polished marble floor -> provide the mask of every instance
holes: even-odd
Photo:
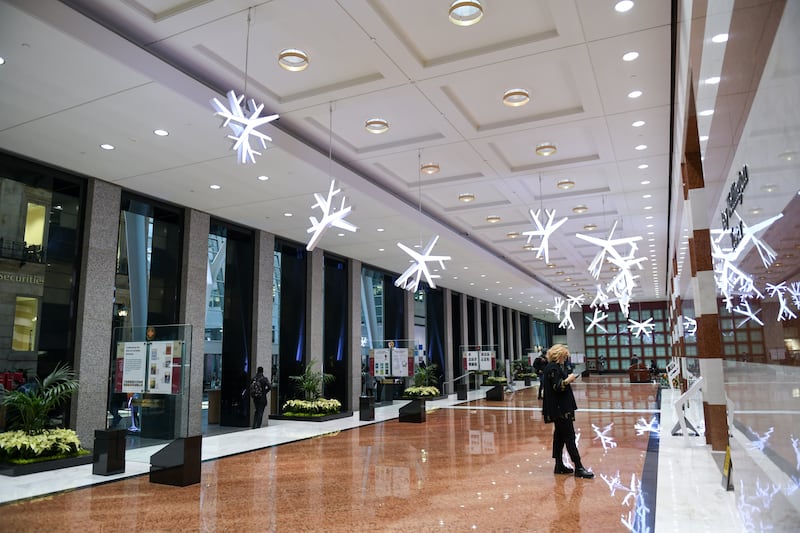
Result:
[[[376,409],[376,422],[359,422],[358,416],[321,423],[270,420],[269,427],[204,437],[201,483],[182,488],[149,483],[149,457],[159,446],[128,450],[125,475],[105,477],[91,475],[91,465],[0,480],[0,531],[288,531],[512,531],[751,531],[741,520],[734,492],[725,491],[719,461],[700,437],[674,436],[669,431],[677,421],[671,391],[659,391],[655,384],[631,384],[619,376],[593,376],[574,385],[579,408],[576,423],[583,463],[597,475],[592,481],[552,473],[551,426],[543,424],[535,387],[520,387],[501,402],[485,401],[485,391],[470,391],[468,402],[457,402],[455,397],[429,402],[426,423],[399,423],[397,413],[402,401]],[[772,531],[790,531],[782,521],[769,524]],[[702,434],[702,412],[695,423]]]

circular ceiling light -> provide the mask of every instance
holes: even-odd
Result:
[[[506,234],[508,238],[513,239],[517,238],[521,235],[520,234],[519,232],[510,232]]]
[[[469,26],[475,24],[480,21],[483,15],[483,10],[481,4],[478,0],[457,0],[452,2],[449,8],[449,18],[452,23],[459,26]]]
[[[643,94],[641,90],[634,90],[627,94],[628,98],[634,99],[639,97]]]
[[[523,250],[530,251],[535,250],[536,248],[536,246],[532,244],[527,244],[523,245]]]
[[[708,78],[704,80],[704,83],[708,85],[715,85],[720,83],[721,79],[719,76],[714,76]]]
[[[431,175],[439,172],[440,170],[439,164],[434,162],[423,164],[420,168],[421,171],[426,174]]]
[[[714,35],[710,40],[714,43],[723,43],[728,41],[729,34],[725,33],[719,33],[721,34]]]
[[[536,154],[542,156],[547,157],[552,155],[556,153],[557,149],[554,144],[549,142],[544,142],[546,143],[541,143],[537,145],[535,150]]]
[[[474,193],[462,193],[458,195],[458,200],[462,202],[467,203],[474,201],[476,197]]]
[[[787,161],[793,161],[796,156],[797,156],[797,152],[795,151],[786,151],[777,156],[781,159]]]
[[[575,185],[574,181],[566,179],[564,180],[560,180],[557,184],[557,188],[564,190],[568,190],[573,188]]]
[[[520,88],[512,89],[505,92],[503,96],[503,102],[506,106],[513,107],[518,107],[527,104],[530,100],[530,96],[527,90]]]
[[[623,61],[629,62],[635,60],[639,57],[639,53],[634,51],[632,51],[625,53],[622,57]]]
[[[707,109],[709,110],[704,110],[699,112],[698,115],[701,116],[711,116],[714,114],[714,110],[712,109]]]
[[[645,121],[641,120],[637,120],[631,124],[632,126],[633,127],[638,128],[643,126],[647,123]]]
[[[641,170],[649,168],[649,165],[645,164],[639,164],[637,168]]]
[[[621,0],[615,4],[614,9],[618,12],[623,13],[628,11],[633,8],[634,4],[633,0]]]
[[[389,126],[388,121],[380,118],[373,118],[365,121],[365,127],[368,132],[375,134],[381,134],[389,130]]]
[[[767,184],[763,186],[762,185],[761,190],[768,193],[771,193],[776,191],[778,187],[774,184]]]
[[[646,150],[648,145],[642,144],[635,146],[635,150],[640,151]]]
[[[486,221],[492,224],[499,222],[500,222],[501,218],[500,216],[496,215],[490,215],[486,217]]]
[[[551,263],[547,263],[546,266],[548,268],[555,268],[556,266],[555,264]]]
[[[100,147],[105,150],[114,150],[115,148],[113,145],[106,143],[102,144],[101,143]]]
[[[584,226],[584,230],[590,232],[595,230],[596,228],[597,230],[597,225],[592,223],[590,223],[585,225]]]
[[[309,60],[308,56],[304,51],[297,49],[284,49],[279,53],[278,60],[279,65],[286,70],[294,72],[305,70],[309,64]]]
[[[588,207],[582,204],[572,208],[572,211],[577,214],[582,214],[588,211]]]
[[[157,129],[152,132],[157,136],[168,136],[169,134],[169,132],[163,129]]]

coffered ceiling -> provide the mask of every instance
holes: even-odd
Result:
[[[441,236],[434,253],[451,256],[437,284],[544,318],[556,295],[594,294],[597,283],[586,270],[599,248],[574,236],[576,232],[605,237],[616,223],[615,237],[643,236],[638,253],[646,257],[633,297],[640,300],[665,299],[670,145],[670,1],[637,1],[631,10],[620,14],[611,0],[485,0],[483,20],[465,28],[448,21],[449,0],[328,0],[216,1],[141,0],[56,2],[12,0],[0,3],[0,107],[0,148],[304,243],[316,192],[324,194],[335,177],[354,212],[347,219],[360,228],[356,233],[327,231],[318,247],[400,274],[410,259],[395,244],[425,245],[434,233]],[[231,90],[245,94],[281,118],[258,129],[274,139],[254,164],[240,164],[208,101]],[[549,239],[549,266],[513,234],[533,230],[530,210],[555,210],[555,220],[570,217]],[[289,47],[308,53],[309,68],[293,73],[278,66],[277,55]],[[528,90],[531,102],[517,108],[503,105],[502,94],[515,87]],[[365,120],[386,119],[390,130],[378,136],[365,130]],[[557,153],[544,157],[534,151],[542,142],[556,145]],[[425,174],[418,168],[426,162],[439,163],[439,173]],[[458,201],[462,193],[474,194],[474,202]],[[639,58],[624,62],[623,54],[636,51]],[[564,179],[575,183],[570,189],[556,187]],[[165,138],[152,134],[159,127],[170,132]],[[608,281],[612,273],[606,268],[599,281]]]

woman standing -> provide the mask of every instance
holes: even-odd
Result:
[[[577,374],[568,373],[564,365],[569,355],[569,351],[565,345],[557,344],[548,350],[547,357],[548,363],[544,370],[542,387],[544,391],[543,406],[543,415],[545,423],[554,423],[553,444],[553,457],[556,462],[554,473],[559,474],[570,474],[574,472],[575,477],[591,479],[595,475],[583,467],[575,440],[574,421],[574,412],[577,407],[571,387],[571,383],[577,379]],[[565,466],[562,459],[563,451],[565,446],[576,469]]]

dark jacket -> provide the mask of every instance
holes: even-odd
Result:
[[[542,412],[545,423],[551,423],[558,418],[563,418],[574,420],[574,412],[577,408],[573,393],[570,385],[565,383],[564,380],[569,374],[564,366],[560,365],[556,362],[549,362],[545,368],[542,376],[543,398],[543,403]]]

